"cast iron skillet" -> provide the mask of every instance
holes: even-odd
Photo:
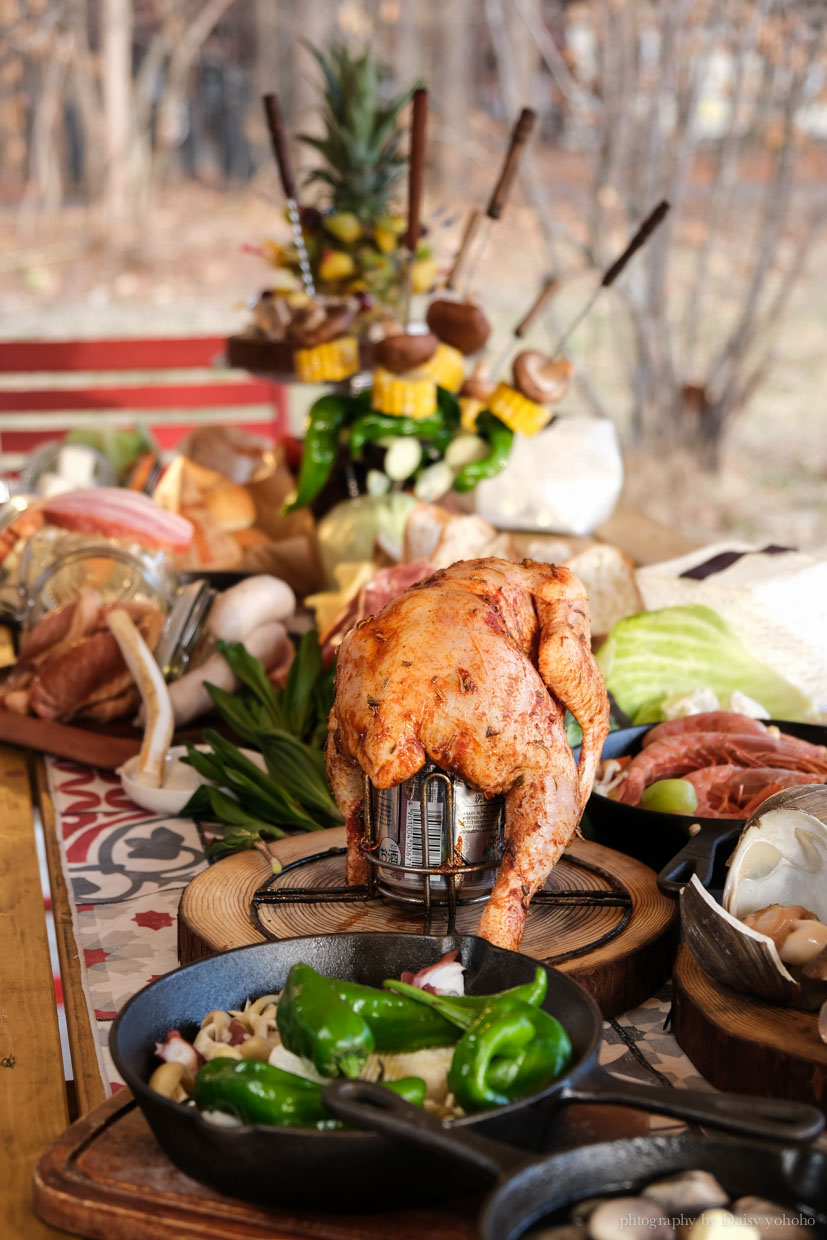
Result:
[[[530,1158],[518,1150],[466,1130],[449,1129],[432,1115],[371,1084],[349,1080],[328,1086],[324,1098],[329,1110],[348,1122],[411,1143],[411,1149],[427,1149],[443,1158],[470,1168],[498,1183],[483,1204],[478,1224],[481,1240],[516,1240],[533,1224],[556,1221],[548,1217],[589,1197],[634,1193],[652,1180],[683,1171],[699,1169],[711,1172],[733,1198],[749,1195],[769,1200],[792,1213],[805,1212],[814,1222],[801,1228],[801,1236],[814,1237],[827,1235],[827,1152],[814,1147],[796,1148],[707,1137],[689,1133],[668,1137],[631,1139],[588,1145],[542,1159]]]
[[[339,1209],[398,1202],[401,1180],[416,1185],[417,1200],[442,1198],[479,1185],[479,1176],[458,1171],[446,1178],[441,1160],[424,1149],[413,1151],[365,1132],[303,1130],[262,1126],[220,1127],[202,1118],[193,1107],[173,1102],[149,1090],[154,1044],[176,1028],[189,1039],[211,1009],[240,1007],[245,999],[281,989],[291,964],[302,961],[329,975],[375,985],[437,961],[447,951],[459,948],[469,993],[490,993],[532,979],[538,962],[471,936],[427,937],[415,935],[362,933],[299,938],[238,949],[186,966],[150,984],[128,1002],[113,1025],[110,1046],[115,1064],[129,1086],[164,1151],[184,1172],[230,1194],[260,1201],[317,1202],[319,1191]],[[538,1094],[485,1114],[460,1119],[454,1127],[480,1131],[527,1148],[539,1149],[556,1111],[569,1102],[618,1103],[776,1140],[807,1141],[820,1131],[825,1120],[816,1108],[784,1100],[697,1092],[629,1084],[604,1072],[597,1063],[602,1024],[600,1013],[588,993],[562,973],[548,968],[548,992],[544,1006],[561,1020],[575,1048],[573,1065],[566,1076]]]
[[[586,816],[597,842],[635,856],[658,871],[658,886],[664,894],[676,897],[694,873],[705,887],[723,882],[723,865],[744,826],[744,819],[726,819],[664,813],[624,804],[592,791],[586,810]],[[603,748],[601,759],[615,758],[639,753],[642,738],[655,724],[646,724],[618,730],[609,734]],[[827,745],[827,729],[824,725],[777,721],[769,721],[790,735],[821,745]],[[700,830],[689,838],[689,827],[695,823],[700,824]]]

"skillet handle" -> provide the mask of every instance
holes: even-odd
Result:
[[[694,873],[705,888],[711,882],[718,848],[723,843],[733,841],[739,833],[740,827],[727,827],[704,825],[661,870],[657,878],[658,887],[663,894],[672,897],[679,896],[683,886],[689,882]]]
[[[810,1105],[790,1100],[724,1092],[718,1093],[660,1087],[623,1081],[595,1067],[581,1083],[566,1086],[561,1095],[564,1102],[615,1104],[632,1107],[714,1127],[725,1131],[765,1138],[784,1143],[805,1143],[817,1137],[824,1127],[825,1118],[821,1111]]]
[[[455,1127],[450,1127],[436,1116],[406,1101],[392,1092],[374,1083],[357,1080],[340,1080],[326,1086],[323,1095],[324,1106],[335,1117],[353,1125],[411,1144],[478,1170],[488,1179],[500,1180],[510,1173],[536,1161],[524,1152],[487,1137]]]

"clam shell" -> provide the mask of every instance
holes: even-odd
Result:
[[[722,902],[725,909],[738,919],[773,904],[785,906],[796,904],[804,906],[822,922],[827,922],[827,786],[820,784],[785,789],[768,798],[747,822],[731,857]]]
[[[691,881],[683,888],[680,899],[680,912],[685,940],[699,966],[716,981],[738,992],[788,1004],[795,1003],[801,994],[801,987],[784,966],[771,939],[740,922],[715,901],[694,874]]]
[[[747,822],[732,855],[721,905],[705,890],[695,875],[683,889],[679,903],[685,939],[698,964],[715,980],[737,992],[782,1003],[812,1006],[816,990],[808,984],[807,992],[783,964],[773,940],[743,923],[743,916],[773,904],[803,906],[827,923],[827,785],[817,784],[784,789],[767,799]]]

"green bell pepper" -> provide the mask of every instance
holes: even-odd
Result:
[[[457,1043],[448,1077],[449,1087],[464,1110],[474,1112],[503,1105],[545,1088],[559,1078],[571,1062],[572,1050],[570,1039],[560,1023],[548,1013],[519,1000],[507,999],[486,1007]]]
[[[244,1123],[297,1127],[334,1128],[342,1127],[341,1123],[330,1116],[322,1104],[324,1085],[303,1078],[262,1061],[216,1057],[205,1064],[196,1075],[193,1097],[200,1110],[223,1112],[234,1116]],[[383,1084],[409,1102],[422,1106],[427,1089],[424,1080],[417,1077],[409,1077]]]
[[[306,964],[298,963],[291,966],[277,1009],[277,1026],[284,1046],[293,1053],[311,1060],[322,1075],[333,1078],[338,1076],[357,1077],[375,1047],[374,1037],[366,1021],[337,996],[330,981]]]

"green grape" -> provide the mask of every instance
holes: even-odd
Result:
[[[646,809],[660,812],[686,814],[693,814],[697,809],[698,803],[696,791],[690,782],[682,778],[658,780],[645,789],[640,798],[640,806]]]

